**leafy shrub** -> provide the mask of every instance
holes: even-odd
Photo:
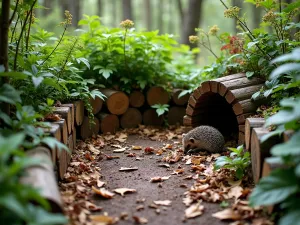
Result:
[[[281,108],[278,113],[267,119],[266,126],[273,125],[279,126],[273,133],[274,134],[280,133],[284,130],[294,130],[294,134],[290,140],[284,143],[273,146],[271,150],[272,157],[268,160],[278,163],[282,165],[281,167],[271,172],[270,175],[262,178],[254,190],[250,198],[250,202],[253,206],[264,205],[279,204],[279,206],[282,210],[283,215],[279,220],[279,225],[290,225],[299,224],[300,209],[298,204],[300,191],[300,138],[300,98],[299,93],[296,96],[291,98],[287,98],[280,101]],[[300,74],[300,48],[293,50],[291,54],[286,54],[275,59],[272,63],[288,62],[281,65],[273,71],[270,77],[286,76],[287,75],[291,77],[292,82],[289,84],[283,85],[283,88],[288,88],[292,86],[299,88]]]
[[[250,153],[248,152],[244,152],[244,149],[242,145],[236,148],[227,148],[231,151],[230,156],[222,156],[218,157],[214,165],[214,169],[227,168],[231,169],[235,171],[235,175],[237,179],[242,179],[244,176],[246,169],[249,167],[250,163]]]

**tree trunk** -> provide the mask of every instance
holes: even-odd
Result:
[[[78,25],[78,23],[80,19],[80,0],[68,0],[68,9],[72,15],[73,16],[72,19],[72,25],[75,27],[79,26]]]
[[[164,4],[164,0],[158,0],[158,9],[157,22],[157,26],[159,30],[159,33],[162,34],[164,30],[163,29],[164,25],[163,27],[164,22],[163,24],[164,21],[163,20],[163,16],[164,10],[163,12]]]
[[[146,25],[148,30],[150,31],[152,28],[152,11],[151,4],[150,0],[145,0],[145,9]]]
[[[180,28],[183,27],[183,23],[184,13],[183,9],[182,2],[181,0],[177,0],[177,7],[179,15],[180,20],[179,18],[180,24]]]
[[[43,6],[47,8],[44,10],[43,9],[44,16],[48,16],[52,11],[52,5],[53,1],[51,0],[44,0],[44,2]]]
[[[133,20],[132,7],[132,1],[130,0],[122,0],[123,17],[123,20],[130,19],[128,20]]]
[[[262,11],[261,8],[256,8],[255,4],[254,6],[253,4],[251,7],[253,17],[252,18],[252,29],[254,29],[259,28],[259,27],[261,20],[261,15]]]
[[[120,22],[119,20],[118,22],[118,15],[117,17],[118,13],[117,1],[118,2],[117,0],[111,0],[110,3],[111,1],[112,13],[112,14],[116,16],[113,17],[111,24],[112,22],[112,27],[118,27]]]
[[[101,0],[97,0],[97,13],[99,17],[100,17],[104,16],[102,15],[103,11],[103,7],[104,9],[103,5],[103,1]]]
[[[232,5],[235,6],[236,6],[242,9],[242,1],[238,0],[232,0]],[[237,20],[238,19],[234,18],[234,24],[233,25],[234,33],[238,33],[237,24]],[[257,15],[253,16],[256,17],[256,16]],[[241,14],[241,11],[240,12]]]
[[[65,10],[69,10],[70,11],[68,3],[68,0],[61,0],[60,3],[61,8],[62,12],[62,18],[65,18]]]
[[[0,27],[1,25],[0,32],[0,65],[4,65],[4,71],[7,72],[9,71],[8,66],[8,35],[10,23],[9,24],[10,8],[10,0],[3,0],[2,3],[2,8],[0,20]],[[10,114],[10,106],[8,103],[3,103],[1,106],[2,111],[8,115]],[[4,76],[1,80],[1,84],[8,83],[9,83],[9,78]]]
[[[201,17],[201,13],[203,0],[189,0],[188,12],[185,12],[182,30],[181,39],[181,43],[184,44],[194,47],[195,46],[189,43],[189,36],[195,34],[195,28],[199,27]]]

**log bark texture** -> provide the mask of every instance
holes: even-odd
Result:
[[[42,147],[38,147],[28,151],[26,153],[29,157],[40,161],[40,164],[33,166],[28,167],[25,172],[25,174],[20,180],[21,183],[29,185],[40,190],[40,195],[44,198],[49,202],[52,212],[59,213],[63,212],[62,206],[62,202],[54,172],[53,164],[51,162],[51,158],[50,153],[48,148]]]
[[[94,117],[94,124],[90,124],[90,120],[89,117],[85,116],[82,124],[80,128],[80,135],[83,140],[84,140],[98,134],[100,129],[99,120],[98,121],[97,117]]]
[[[96,95],[95,99],[91,98],[89,101],[91,105],[93,110],[92,111],[92,112],[94,115],[98,113],[99,113],[102,108],[103,102],[103,100],[97,96]]]
[[[186,95],[182,96],[179,98],[180,93],[184,90],[182,89],[174,89],[172,93],[172,99],[175,104],[179,106],[182,106],[187,104],[189,98],[189,94],[184,94]]]
[[[247,118],[245,122],[245,148],[248,152],[250,150],[251,144],[250,139],[251,141],[251,133],[253,128],[262,127],[264,126],[265,120],[264,118]]]
[[[182,125],[183,123],[183,118],[186,112],[186,109],[184,107],[174,106],[170,108],[167,115],[168,123],[170,125],[175,125],[177,124]]]
[[[158,116],[155,109],[150,109],[146,110],[143,114],[143,123],[146,125],[161,126],[163,123],[163,116]]]
[[[54,124],[58,124],[60,128],[61,136],[61,142],[65,144],[67,144],[68,137],[68,133],[66,121],[65,119],[62,119],[60,120],[52,123]],[[73,131],[74,133],[74,129],[75,129],[74,127]]]
[[[53,111],[55,113],[61,115],[61,118],[65,119],[67,124],[68,132],[68,134],[71,134],[73,126],[72,125],[72,118],[71,111],[69,107],[55,107]]]

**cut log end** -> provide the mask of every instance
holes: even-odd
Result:
[[[100,129],[102,133],[109,133],[114,134],[119,128],[119,119],[116,115],[103,113],[99,113],[98,115],[97,113],[97,118],[99,119],[100,123]]]
[[[110,113],[117,115],[120,115],[125,113],[129,106],[129,100],[128,96],[124,93],[120,91],[115,91],[111,90],[111,92],[107,93],[107,99],[106,101],[107,107]]]
[[[168,124],[171,125],[177,125],[175,124],[183,125],[183,118],[185,114],[186,111],[184,107],[182,107],[174,106],[169,109],[168,116]]]
[[[83,140],[87,139],[88,138],[98,134],[100,129],[99,122],[99,121],[95,116],[94,119],[94,124],[90,124],[90,118],[85,116],[82,124],[80,128],[80,135]]]
[[[179,98],[180,93],[184,90],[182,89],[175,89],[174,91],[173,89],[172,98],[173,102],[177,105],[181,106],[186,105],[189,99],[189,94],[184,94],[186,95],[182,96]],[[198,93],[195,92],[196,96]]]
[[[130,106],[138,108],[144,105],[145,101],[145,97],[143,93],[139,91],[133,91],[129,96],[129,100]]]
[[[143,121],[145,125],[149,125],[160,126],[163,124],[163,116],[158,116],[155,109],[150,109],[146,110],[143,114]]]
[[[167,91],[161,87],[152,87],[148,90],[147,95],[147,101],[150,106],[157,104],[167,104],[169,101],[169,95]]]
[[[251,133],[253,128],[262,127],[263,127],[265,122],[264,118],[247,118],[245,122],[245,146],[246,150],[250,150],[251,144],[250,140],[251,138]]]
[[[120,123],[122,128],[134,128],[138,126],[138,125],[142,123],[142,115],[138,109],[134,108],[128,108],[128,110],[121,116]]]
[[[92,112],[93,114],[97,114],[102,108],[103,102],[103,100],[97,96],[96,95],[95,99],[91,98],[89,101],[92,107]]]
[[[62,118],[66,120],[68,130],[68,134],[71,134],[73,126],[72,125],[72,118],[71,111],[69,107],[57,107],[55,108],[54,108],[53,112],[58,114],[61,115]]]

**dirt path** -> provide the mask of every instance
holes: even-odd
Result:
[[[232,198],[238,199],[250,192],[239,185],[242,183],[228,180],[228,171],[216,173],[212,171],[214,157],[210,155],[204,156],[187,156],[183,158],[180,139],[183,130],[159,130],[144,128],[119,133],[114,135],[99,136],[94,139],[78,143],[77,151],[72,156],[72,160],[64,180],[60,185],[66,212],[70,219],[70,224],[116,224],[141,224],[145,223],[153,225],[166,224],[199,224],[208,225],[228,224],[211,215],[225,209],[220,206],[222,201],[226,203],[232,202]],[[250,208],[245,210],[245,201],[241,201],[243,209],[241,213],[237,204],[233,210],[221,215],[236,220],[241,220],[249,216],[254,217],[254,210]],[[124,197],[113,191],[119,188],[135,189],[134,193],[125,193]],[[149,182],[153,177],[168,177],[162,182]],[[137,167],[137,170],[129,171],[118,171],[122,167]],[[188,213],[184,212],[188,207],[197,205],[197,208]],[[161,201],[166,204],[165,200],[170,201],[168,207],[153,201]],[[145,151],[153,151],[157,154],[146,154]],[[173,159],[178,162],[170,163]],[[113,151],[118,149],[119,153]],[[162,165],[167,163],[168,167]],[[194,218],[185,218],[190,216]]]

